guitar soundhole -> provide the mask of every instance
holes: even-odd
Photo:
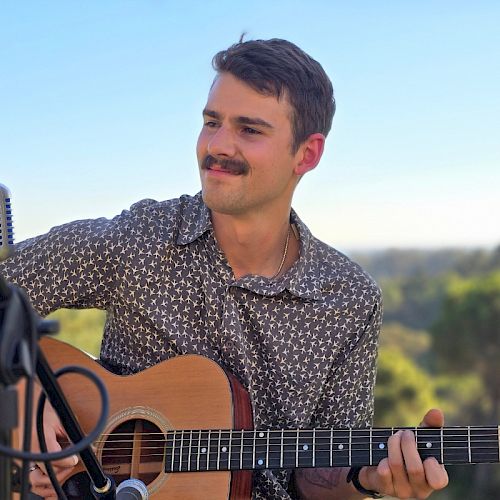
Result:
[[[103,468],[106,474],[112,475],[117,485],[123,481],[132,477],[139,479],[147,485],[157,478],[163,469],[164,443],[164,433],[154,424],[144,419],[131,419],[120,424],[112,430],[111,434],[102,438],[106,440],[102,452],[102,460]]]

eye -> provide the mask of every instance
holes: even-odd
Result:
[[[213,121],[205,121],[204,124],[205,127],[209,128],[213,128],[217,126],[217,122]]]
[[[244,126],[243,131],[246,134],[253,135],[257,135],[261,134],[261,132],[253,128],[249,127],[245,127]]]

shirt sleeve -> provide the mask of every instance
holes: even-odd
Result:
[[[312,421],[314,426],[327,428],[342,427],[356,427],[361,428],[371,426],[373,421],[374,405],[374,390],[378,349],[378,342],[382,318],[382,300],[377,300],[361,334],[348,353],[339,364],[335,363],[332,367],[323,387],[322,393],[314,413]]]
[[[127,212],[125,212],[111,220],[103,218],[77,221],[51,229],[47,234],[24,241],[16,245],[14,254],[0,265],[0,273],[11,283],[18,284],[27,294],[35,310],[43,316],[59,308],[94,308],[105,309],[113,294],[114,283],[120,272],[119,257],[125,246]]]

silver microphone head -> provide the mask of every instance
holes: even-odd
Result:
[[[0,184],[0,261],[4,260],[11,255],[14,243],[13,230],[12,214],[10,194],[8,190],[4,185]]]
[[[147,500],[149,497],[149,493],[146,486],[143,482],[139,480],[134,478],[129,479],[125,480],[119,484],[116,490],[116,500]]]

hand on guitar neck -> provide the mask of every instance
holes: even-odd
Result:
[[[448,476],[444,466],[433,457],[422,460],[417,450],[415,434],[410,430],[399,430],[387,439],[387,458],[382,459],[377,466],[368,466],[362,467],[357,476],[358,484],[367,491],[397,498],[411,498],[426,499],[435,491],[444,488],[448,483]],[[347,482],[349,468],[308,469],[295,470],[296,485],[302,498],[306,499],[313,498],[317,500],[332,500],[359,499],[361,496],[354,484],[357,481]],[[444,426],[444,417],[441,411],[433,409],[424,416],[421,426],[438,428]]]
[[[364,478],[360,474],[360,481],[366,488],[399,498],[412,498],[425,499],[434,491],[444,488],[448,483],[448,476],[444,467],[433,456],[422,461],[417,450],[415,436],[411,430],[401,430],[388,439],[389,456],[380,462],[377,467],[366,467]],[[421,427],[442,427],[444,423],[444,416],[440,410],[430,410],[424,417]]]

